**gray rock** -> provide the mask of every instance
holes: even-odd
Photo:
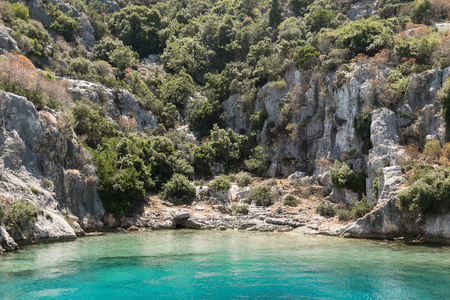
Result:
[[[189,219],[190,217],[190,213],[186,211],[181,211],[176,213],[175,213],[173,217],[175,221],[176,220]]]
[[[371,16],[372,14],[376,14],[377,13],[378,5],[378,1],[364,1],[360,2],[354,3],[347,14],[348,18],[353,21],[362,19],[363,18],[367,18]]]
[[[15,239],[12,239],[4,227],[0,226],[0,253],[3,248],[6,251],[12,251],[18,249],[18,246],[14,240]]]
[[[80,30],[80,37],[81,35],[80,43],[82,43],[86,47],[88,51],[93,50],[95,43],[94,30],[89,21],[86,17],[88,17],[87,16],[83,14],[80,18],[81,29]]]
[[[11,32],[12,34],[13,30],[9,28],[4,26],[0,26],[0,49],[2,49],[8,52],[11,51],[19,51],[19,49],[17,45],[17,43],[11,36]]]

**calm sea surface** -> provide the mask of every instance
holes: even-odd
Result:
[[[307,236],[290,233],[227,232],[179,230],[128,234],[114,234],[82,238],[68,242],[27,246],[15,253],[0,256],[0,299],[38,299],[42,298],[69,299],[450,299],[450,247],[428,246],[412,246],[399,243]]]

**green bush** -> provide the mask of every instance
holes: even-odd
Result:
[[[298,67],[303,69],[306,70],[310,69],[316,65],[318,61],[319,53],[316,48],[310,45],[306,45],[302,47],[301,47],[294,56],[293,59],[296,63]]]
[[[253,149],[252,150],[249,159],[245,160],[244,163],[246,167],[247,170],[251,173],[257,176],[262,176],[269,166],[269,154],[267,148],[261,147],[262,146],[258,146]]]
[[[356,21],[352,21],[336,29],[324,33],[319,36],[319,40],[329,40],[336,48],[343,49],[349,49],[351,53],[355,56],[360,53],[369,55],[373,55],[385,48],[390,48],[394,33],[392,24],[386,21],[378,19],[375,16],[367,19],[363,19]]]
[[[274,202],[274,196],[269,186],[265,185],[266,186],[261,186],[253,188],[251,190],[246,200],[249,204],[250,203],[254,202],[256,206],[263,206],[267,207],[271,206]]]
[[[264,124],[268,117],[268,114],[265,105],[263,105],[261,109],[256,114],[252,114],[250,117],[250,119],[252,126],[252,131],[256,132],[260,132],[263,128]]]
[[[17,200],[13,201],[9,207],[9,211],[6,217],[5,221],[5,225],[9,227],[16,226],[22,229],[26,225],[34,221],[36,214],[36,206],[30,203],[23,200]]]
[[[203,97],[199,97],[195,96],[193,100],[188,106],[187,111],[187,120],[189,123],[189,129],[199,133],[202,137],[203,136],[207,135],[213,127],[213,124],[218,122],[217,117],[220,107],[218,101],[213,102]]]
[[[414,173],[416,173],[413,179],[414,181],[409,189],[401,191],[398,196],[402,210],[411,211],[417,213],[448,213],[450,206],[450,168],[441,168],[437,169],[431,168],[423,168],[419,165],[414,167]]]
[[[162,83],[159,89],[160,94],[161,98],[170,103],[174,104],[178,109],[183,108],[186,103],[187,97],[193,93],[195,86],[192,77],[188,74],[184,72],[180,72],[171,77],[170,79]]]
[[[176,205],[180,205],[185,204],[190,205],[195,199],[196,191],[195,186],[193,186],[185,176],[180,174],[174,174],[170,181],[165,184],[163,188],[162,199],[169,201]]]
[[[447,124],[450,124],[450,78],[447,78],[442,86],[439,90],[437,94],[437,95],[439,102],[443,107],[443,111],[445,120],[446,120]]]
[[[342,162],[342,163],[336,160],[334,164],[330,169],[331,176],[331,180],[333,187],[338,188],[344,188],[351,189],[356,192],[365,192],[365,179],[366,177],[364,173],[356,172],[350,169],[346,163]]]
[[[317,32],[322,28],[330,27],[330,24],[332,20],[336,17],[335,13],[333,11],[318,7],[312,12],[308,18],[308,23],[311,27],[311,30]]]
[[[292,195],[287,195],[284,199],[284,205],[294,207],[298,206],[300,203],[300,201],[296,196]]]
[[[329,217],[333,217],[335,216],[337,211],[336,206],[336,205],[328,201],[322,200],[318,206],[316,208],[316,213],[320,215],[328,218]]]
[[[242,188],[243,187],[249,186],[252,182],[252,177],[248,174],[246,173],[242,175],[237,182],[237,185]]]
[[[21,51],[27,54],[38,56],[44,55],[44,48],[53,43],[53,40],[48,32],[41,23],[33,20],[27,22],[22,20],[17,20],[13,22],[12,28],[15,30],[12,35],[16,40]]]
[[[429,65],[431,62],[431,57],[433,53],[437,48],[439,42],[437,39],[424,36],[420,38],[410,37],[403,39],[397,39],[394,49],[394,52],[398,55],[402,57],[411,58],[415,59],[417,64],[425,65]]]
[[[67,14],[66,14],[59,10],[59,5],[55,6],[51,2],[48,6],[49,14],[52,20],[50,24],[50,28],[54,30],[58,33],[62,35],[67,42],[74,42],[77,33],[81,26],[80,23],[79,18],[75,18],[71,17],[71,11]]]
[[[0,3],[0,15],[3,20],[9,23],[19,19],[26,21],[30,20],[29,19],[29,11],[27,7],[20,3],[15,3],[13,4],[5,1]]]
[[[152,9],[145,6],[129,5],[119,11],[108,16],[108,23],[112,34],[122,40],[125,45],[131,46],[133,50],[137,52],[142,58],[150,54],[156,54],[160,52],[161,48],[160,39],[157,32],[162,28],[162,18],[158,10]]]
[[[210,187],[213,191],[217,192],[218,191],[227,191],[231,188],[231,184],[229,178],[228,180],[227,176],[221,175],[215,179],[210,185]]]
[[[416,0],[415,3],[413,10],[411,12],[411,20],[416,24],[423,24],[430,25],[431,23],[432,9],[433,9],[432,2],[429,0]]]
[[[233,215],[241,214],[246,215],[247,215],[249,211],[248,205],[239,205],[235,207],[233,211]]]
[[[132,51],[130,46],[125,46],[122,41],[108,37],[107,37],[97,42],[94,48],[94,52],[97,59],[106,61],[123,72],[126,68],[131,68],[135,69],[138,64],[138,55],[136,52]]]
[[[423,154],[428,157],[430,161],[438,162],[440,157],[442,153],[442,149],[441,145],[439,141],[435,139],[431,139],[425,144]]]
[[[103,138],[108,138],[118,136],[118,125],[114,122],[107,119],[106,112],[103,108],[87,99],[85,98],[77,102],[73,108],[73,113],[75,120],[75,125],[74,129],[77,134],[81,136],[85,136],[86,143],[93,148],[97,147]]]

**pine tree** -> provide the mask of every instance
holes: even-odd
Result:
[[[281,22],[282,21],[281,10],[280,4],[278,0],[272,0],[272,6],[269,12],[269,23],[272,28],[276,28]]]

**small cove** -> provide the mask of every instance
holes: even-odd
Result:
[[[291,233],[264,233],[233,231],[210,231],[173,230],[123,234],[110,234],[82,238],[69,242],[25,246],[17,252],[0,256],[0,299],[128,299],[132,298],[163,299],[384,299],[445,299],[450,292],[450,246],[408,245],[403,243],[308,236]]]

